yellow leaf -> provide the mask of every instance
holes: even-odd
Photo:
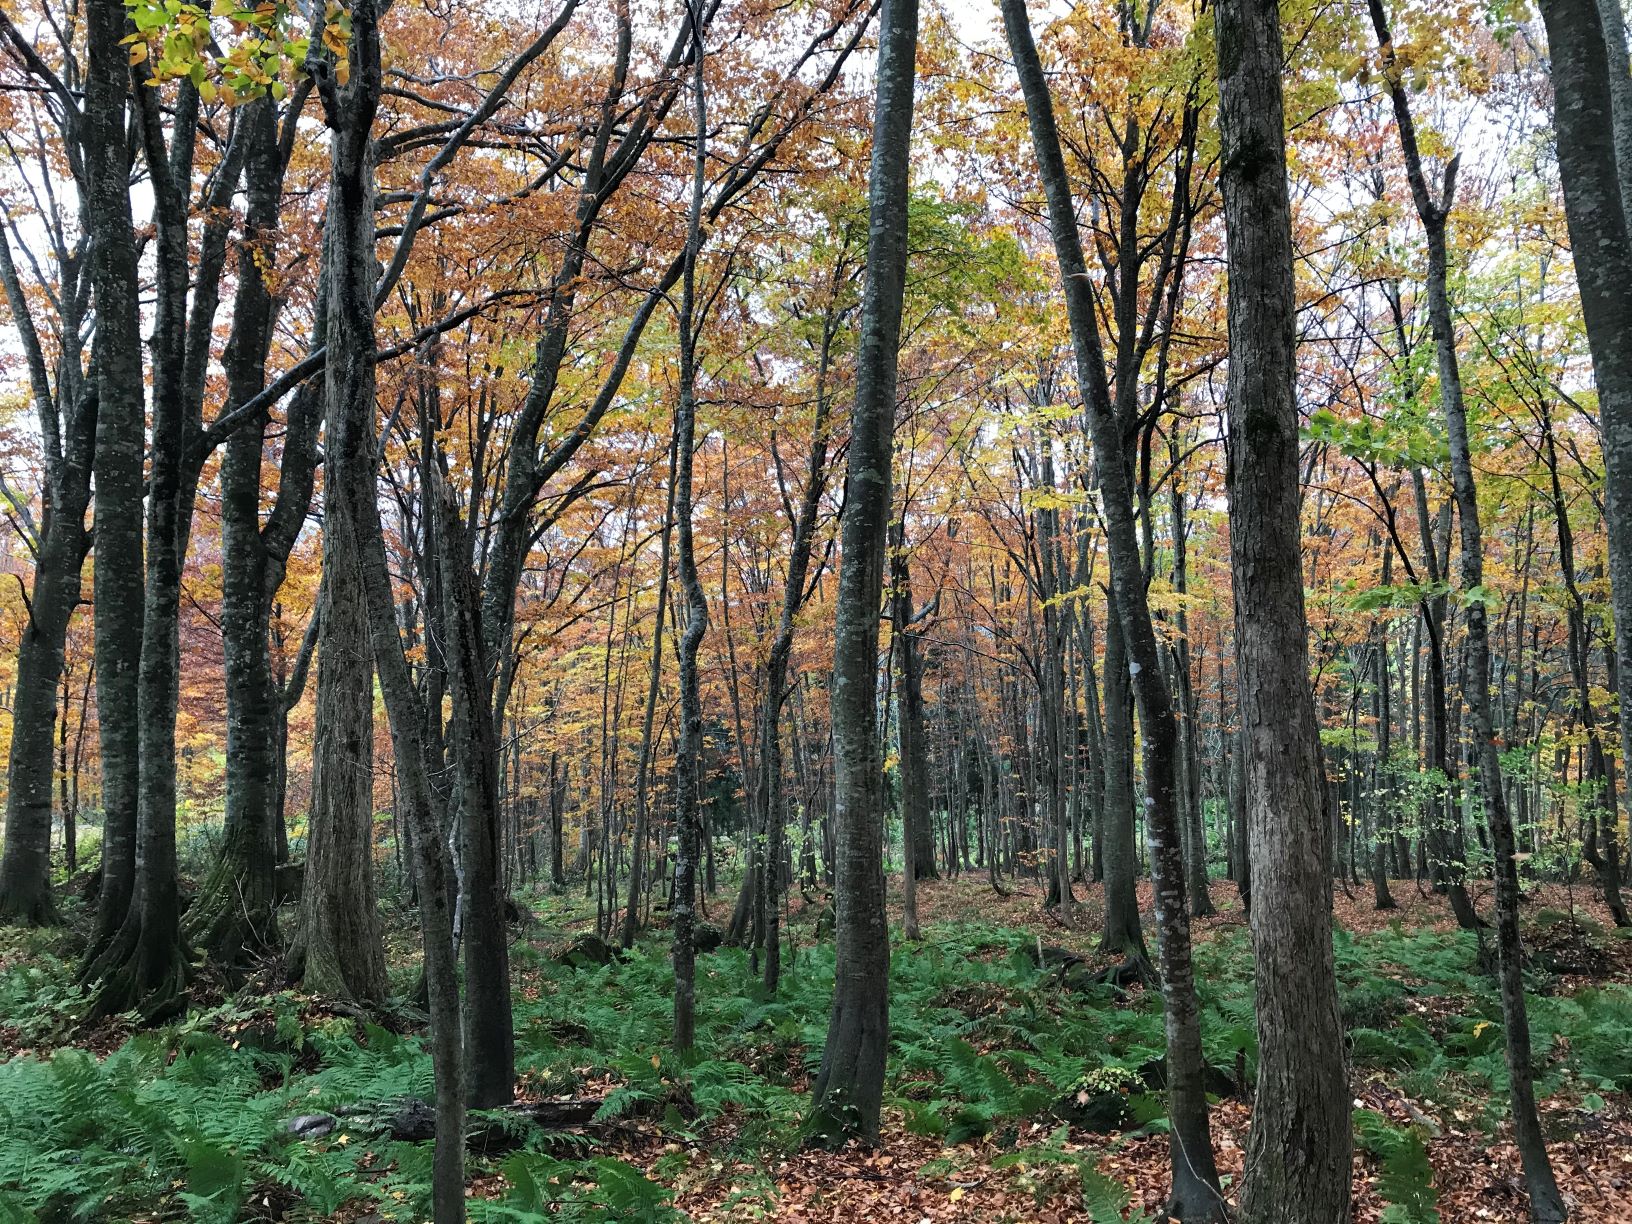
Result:
[[[964,1196],[965,1192],[964,1188],[959,1187],[952,1190],[949,1196],[949,1201],[955,1202],[959,1200]]]
[[[136,42],[131,45],[129,55],[129,63],[133,65],[140,64],[148,58],[149,50],[146,42]]]

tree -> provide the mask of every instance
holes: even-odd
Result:
[[[869,193],[867,280],[862,303],[841,538],[842,556],[837,600],[831,710],[835,756],[835,987],[823,1057],[814,1085],[807,1130],[814,1141],[832,1147],[851,1137],[877,1141],[888,1043],[888,946],[882,865],[884,794],[875,697],[880,613],[889,516],[898,352],[907,267],[907,203],[918,22],[918,0],[882,0]]]
[[[67,217],[56,215],[44,226],[59,282],[47,297],[61,312],[56,329],[41,328],[7,236],[0,232],[0,282],[26,365],[28,387],[40,439],[43,474],[37,523],[14,491],[0,487],[0,495],[20,510],[34,562],[33,591],[25,596],[27,626],[19,641],[7,776],[4,853],[0,860],[0,920],[40,926],[59,919],[50,886],[50,844],[57,687],[63,676],[65,644],[70,620],[81,599],[83,563],[92,539],[86,523],[97,416],[97,375],[84,371],[83,337],[91,268],[82,244],[68,239]],[[5,17],[0,17],[0,32],[48,91],[58,144],[74,184],[81,224],[90,207],[86,157],[95,150],[86,139],[102,140],[102,128],[85,118],[69,87]],[[72,82],[79,65],[66,54],[64,68]],[[75,863],[72,836],[66,828],[68,864]],[[54,332],[58,351],[49,352],[45,338]]]
[[[1255,1224],[1345,1221],[1350,1217],[1351,1162],[1350,1105],[1331,939],[1331,851],[1322,795],[1324,779],[1309,671],[1303,594],[1292,231],[1285,148],[1280,20],[1275,0],[1222,0],[1214,10],[1219,64],[1221,163],[1229,273],[1229,508],[1236,661],[1253,905],[1251,911],[1259,1065],[1241,1205],[1242,1218]]]
[[[301,387],[286,416],[276,500],[263,525],[261,511],[265,449],[272,425],[270,405],[262,407],[230,433],[221,468],[222,639],[227,702],[226,807],[220,856],[186,917],[185,934],[212,962],[236,969],[267,949],[278,947],[276,867],[282,843],[287,703],[302,690],[309,651],[286,692],[273,675],[270,634],[272,608],[312,497],[322,412],[319,384]],[[228,414],[263,394],[278,305],[268,273],[276,266],[276,238],[285,176],[310,84],[294,92],[279,125],[277,104],[269,94],[246,104],[241,121],[248,138],[244,172],[247,203],[239,249],[231,335],[225,354]],[[383,988],[383,961],[376,968],[365,949],[358,997],[375,999]],[[320,961],[312,977],[317,989],[349,988],[346,969]],[[327,828],[318,828],[320,868]],[[342,878],[334,886],[349,890],[352,881]]]
[[[1439,200],[1430,192],[1422,162],[1416,130],[1382,0],[1369,0],[1369,9],[1380,48],[1415,208],[1426,233],[1428,249],[1427,287],[1431,325],[1437,354],[1440,398],[1448,435],[1453,487],[1460,533],[1460,564],[1466,625],[1466,660],[1463,670],[1463,688],[1470,718],[1480,790],[1494,855],[1498,958],[1514,1132],[1526,1175],[1532,1221],[1543,1224],[1564,1220],[1566,1214],[1548,1156],[1536,1109],[1518,913],[1520,891],[1514,831],[1503,787],[1500,754],[1492,718],[1489,687],[1490,659],[1481,521],[1448,285],[1447,221],[1454,197],[1458,160],[1453,156],[1445,169]]]
[[[445,844],[432,807],[418,705],[403,652],[375,490],[376,481],[374,183],[370,144],[382,90],[379,12],[373,0],[355,0],[344,74],[314,39],[308,62],[331,134],[331,185],[324,240],[327,255],[325,333],[326,538],[324,627],[347,656],[348,680],[366,672],[367,662],[356,657],[367,638],[390,719],[400,787],[413,834],[436,1091],[436,1133],[433,1174],[434,1215],[439,1224],[461,1224],[464,1218],[464,1071],[460,1037],[459,989],[453,948]],[[357,606],[342,609],[337,602],[342,590],[350,592]]]
[[[679,315],[679,385],[675,419],[674,508],[678,539],[677,564],[684,614],[678,647],[681,704],[675,775],[677,849],[674,868],[673,951],[675,978],[673,1044],[681,1055],[692,1049],[695,1027],[695,897],[700,835],[700,798],[703,739],[697,655],[708,624],[708,607],[695,560],[693,479],[697,417],[697,313],[696,277],[707,176],[707,109],[704,82],[705,51],[701,0],[688,0],[693,74],[694,158],[682,276],[682,293]]]
[[[1199,1006],[1196,999],[1177,804],[1177,724],[1150,613],[1134,515],[1132,471],[1124,442],[1124,426],[1111,397],[1102,345],[1050,95],[1023,0],[1003,0],[1004,25],[1023,92],[1070,324],[1078,383],[1091,429],[1112,578],[1112,608],[1122,631],[1144,739],[1145,806],[1153,875],[1168,1049],[1167,1060],[1172,1188],[1166,1210],[1187,1222],[1223,1219],[1224,1206],[1212,1148],[1203,1080]]]
[[[1598,410],[1605,473],[1604,490],[1615,635],[1623,767],[1632,757],[1632,575],[1632,355],[1625,341],[1632,331],[1632,257],[1628,257],[1629,224],[1627,183],[1632,180],[1632,156],[1621,158],[1621,150],[1632,148],[1632,98],[1611,67],[1626,64],[1625,22],[1603,23],[1604,8],[1576,0],[1547,0],[1541,6],[1551,55],[1559,170],[1582,313],[1598,394]],[[1609,836],[1613,840],[1617,817],[1612,809],[1608,814]]]
[[[126,137],[128,57],[119,44],[127,31],[124,6],[111,0],[96,0],[86,8],[87,51],[85,133],[89,206],[87,211],[97,326],[91,354],[98,398],[95,452],[95,623],[98,709],[126,711],[127,717],[99,719],[100,752],[105,819],[102,880],[93,950],[108,946],[126,919],[136,887],[136,842],[140,752],[138,719],[127,715],[138,709],[137,671],[142,652],[143,590],[142,553],[145,399],[140,341],[137,260],[128,188],[132,152]]]

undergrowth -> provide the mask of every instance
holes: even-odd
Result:
[[[318,1219],[357,1199],[386,1219],[425,1219],[430,1191],[430,1147],[389,1138],[390,1103],[432,1093],[430,1061],[420,1039],[339,1016],[313,1021],[294,994],[230,1000],[167,1029],[136,1035],[104,1058],[70,1044],[80,1003],[67,956],[58,945],[6,946],[0,971],[0,1021],[18,1046],[58,1048],[18,1054],[0,1066],[0,1223],[125,1220],[144,1213],[209,1222]],[[1093,1220],[1121,1219],[1126,1197],[1062,1127],[1042,1145],[1020,1146],[1020,1135],[1072,1102],[1109,1094],[1125,1102],[1131,1128],[1162,1128],[1163,1015],[1154,993],[1064,989],[1053,973],[1037,970],[1029,934],[975,924],[947,924],[892,957],[891,1017],[893,1044],[886,1098],[912,1131],[954,1143],[990,1136],[1050,1194],[1066,1179]],[[802,950],[775,998],[759,988],[741,951],[725,949],[698,958],[697,1048],[683,1060],[669,1052],[671,969],[657,940],[606,968],[577,970],[554,964],[545,948],[517,945],[516,1049],[523,1090],[537,1094],[606,1093],[599,1122],[639,1115],[682,1144],[721,1145],[761,1168],[797,1143],[808,1079],[820,1054],[834,971],[830,947]],[[1356,1078],[1388,1073],[1409,1096],[1446,1111],[1467,1110],[1494,1127],[1506,1089],[1498,1002],[1470,937],[1395,929],[1362,939],[1338,933],[1337,962]],[[506,1157],[472,1161],[473,1171],[503,1174],[503,1196],[471,1199],[474,1220],[660,1220],[678,1218],[667,1189],[587,1135],[546,1135],[528,1126]],[[1570,996],[1538,995],[1531,1002],[1541,1089],[1596,1094],[1632,1089],[1632,992],[1609,985]],[[1226,932],[1196,950],[1207,1062],[1220,1089],[1254,1074],[1257,1052],[1245,935]],[[1439,1218],[1422,1135],[1360,1110],[1356,1141],[1377,1160],[1392,1222],[1420,1224]],[[317,1141],[294,1138],[288,1120],[312,1112],[339,1114],[336,1129]],[[773,1178],[740,1185],[744,1211],[775,1203]],[[654,1171],[660,1182],[684,1162],[664,1158]]]

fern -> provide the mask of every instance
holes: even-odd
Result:
[[[1440,1224],[1441,1219],[1427,1151],[1418,1128],[1398,1128],[1375,1111],[1360,1109],[1354,1113],[1355,1134],[1362,1147],[1379,1160],[1377,1189],[1388,1205],[1382,1217],[1385,1224]]]
[[[512,1188],[509,1194],[498,1202],[477,1200],[471,1203],[471,1220],[488,1222],[511,1221],[531,1223],[542,1217],[572,1221],[617,1221],[632,1224],[663,1224],[683,1218],[670,1206],[671,1192],[650,1180],[636,1168],[614,1158],[598,1157],[585,1164],[561,1161],[538,1153],[520,1153],[503,1162],[502,1169]]]

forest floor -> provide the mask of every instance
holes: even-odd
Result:
[[[903,1111],[887,1109],[879,1149],[869,1152],[794,1151],[773,1162],[778,1199],[773,1218],[793,1222],[878,1220],[1093,1221],[1075,1183],[1075,1166],[1050,1159],[1014,1161],[1015,1150],[1040,1143],[1055,1129],[1051,1120],[1023,1122],[1016,1128],[945,1148],[937,1138],[914,1134]],[[1490,1123],[1502,1110],[1501,1099],[1413,1099],[1390,1069],[1356,1067],[1351,1085],[1357,1109],[1365,1108],[1422,1138],[1436,1207],[1444,1221],[1525,1220],[1524,1178],[1507,1122]],[[1548,1097],[1542,1104],[1556,1175],[1578,1221],[1632,1222],[1632,1100],[1625,1091],[1565,1092]],[[1044,903],[1041,885],[1005,883],[1003,895],[979,875],[920,883],[917,908],[927,941],[934,941],[937,926],[977,921],[1019,932],[1082,957],[1091,972],[1115,967],[1096,947],[1104,908],[1101,888],[1076,886],[1077,913],[1070,929]],[[1591,888],[1544,884],[1527,891],[1530,943],[1532,956],[1548,948],[1558,969],[1550,986],[1565,997],[1606,984],[1632,985],[1632,939],[1597,938],[1611,931],[1608,910]],[[1126,1218],[1157,1217],[1167,1188],[1169,1148],[1165,1132],[1136,1130],[1109,1136],[1071,1132],[1062,1145],[1065,1151],[1091,1155],[1097,1172],[1128,1187]],[[1391,881],[1396,910],[1376,910],[1369,881],[1335,892],[1336,926],[1355,937],[1407,931],[1461,938],[1445,900],[1412,881]],[[735,1183],[761,1166],[709,1157],[704,1149],[676,1185],[678,1204],[697,1222],[740,1220]],[[1495,1016],[1494,999],[1431,987],[1400,964],[1379,962],[1373,970],[1406,985],[1428,986],[1406,1004],[1412,1013],[1450,1029],[1464,1010]],[[1250,1115],[1246,1099],[1217,1100],[1210,1113],[1218,1167],[1228,1193],[1242,1174]],[[1361,1141],[1354,1156],[1356,1224],[1381,1221],[1390,1204],[1383,1161]],[[1215,881],[1211,891],[1218,913],[1193,921],[1197,944],[1207,944],[1221,933],[1244,932],[1248,920],[1232,884]],[[788,907],[792,926],[808,938],[814,909],[796,894]],[[1143,927],[1154,951],[1154,916],[1151,883],[1138,884]],[[1431,1218],[1426,1202],[1392,1218],[1411,1224]],[[891,925],[901,919],[897,876],[892,882]],[[1538,1050],[1558,1036],[1538,1026],[1535,1034]],[[897,944],[896,956],[913,956],[913,945]],[[636,1147],[629,1158],[646,1164]]]
[[[518,1072],[524,1102],[603,1101],[593,1121],[546,1131],[507,1119],[471,1168],[473,1219],[885,1221],[1134,1221],[1155,1218],[1169,1177],[1158,1075],[1163,1040],[1159,999],[1136,985],[1121,993],[1091,979],[1112,963],[1096,951],[1100,893],[1078,886],[1077,922],[1066,930],[1031,882],[996,893],[982,875],[920,885],[921,943],[896,943],[892,964],[892,1053],[881,1142],[875,1150],[802,1151],[797,1138],[832,990],[832,946],[816,939],[818,907],[790,898],[782,990],[767,997],[743,951],[725,948],[699,957],[698,1051],[683,1062],[668,1053],[667,931],[657,928],[626,959],[603,966],[563,963],[562,953],[595,927],[582,892],[534,893],[513,945]],[[393,1101],[429,1092],[429,1068],[412,1009],[399,1007],[364,1021],[352,1009],[276,988],[276,966],[236,993],[201,981],[188,1019],[157,1033],[137,1034],[126,1019],[79,1025],[72,931],[0,938],[0,1221],[327,1220],[367,1224],[426,1219],[427,1146],[391,1137]],[[1336,951],[1356,1107],[1355,1203],[1363,1224],[1523,1220],[1524,1184],[1507,1124],[1499,1005],[1474,935],[1457,931],[1443,900],[1395,880],[1396,911],[1375,911],[1369,884],[1336,894]],[[1588,888],[1532,887],[1525,906],[1536,1066],[1552,1160],[1576,1221],[1632,1222],[1632,948]],[[1214,882],[1215,914],[1194,924],[1217,1164],[1232,1200],[1243,1168],[1255,1050],[1247,927],[1233,885]],[[386,909],[395,985],[411,987],[414,934],[409,914]],[[327,1115],[333,1128],[302,1139],[288,1133],[295,1115]],[[725,889],[707,907],[716,922],[729,914]],[[1148,885],[1141,889],[1147,939],[1154,939]]]

